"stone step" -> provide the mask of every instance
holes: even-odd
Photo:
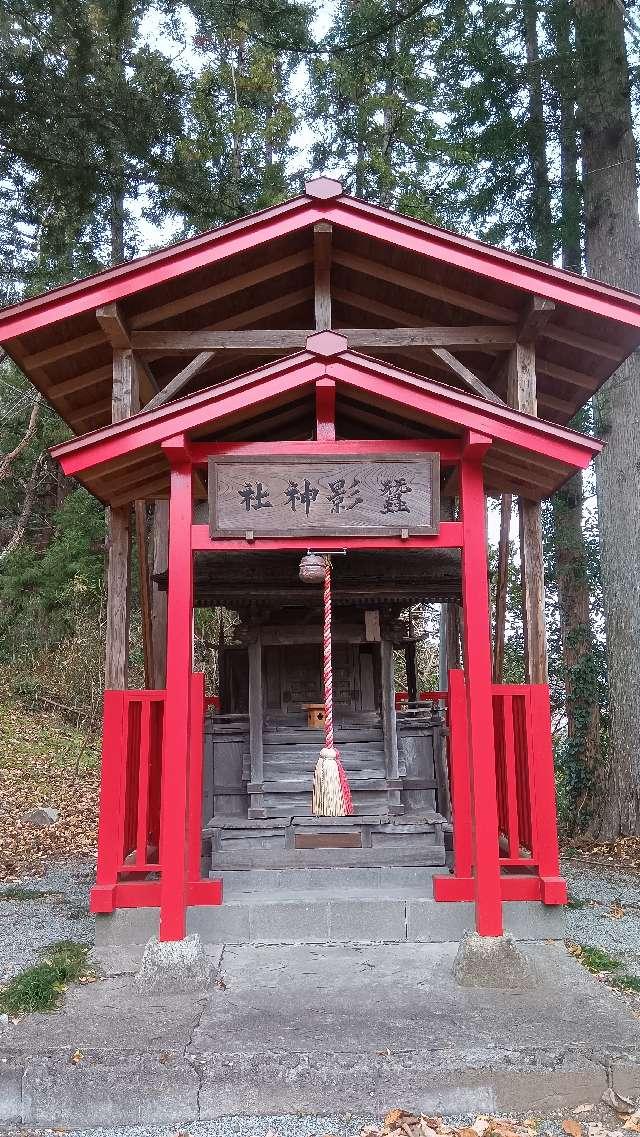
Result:
[[[396,868],[426,868],[432,866],[444,866],[446,862],[446,853],[436,834],[422,842],[408,843],[404,846],[387,847],[383,845],[362,849],[340,848],[302,849],[260,848],[253,850],[243,850],[239,846],[231,852],[213,852],[210,878],[215,879],[227,870],[242,871],[257,869],[263,870],[316,869],[330,870],[331,876],[337,865],[340,869],[363,868],[381,868],[389,866]]]
[[[305,867],[301,868],[277,869],[259,868],[239,870],[227,869],[222,873],[225,899],[232,899],[236,894],[256,893],[258,898],[263,894],[281,890],[289,892],[325,892],[327,888],[327,874],[324,868]],[[390,866],[346,867],[334,866],[331,871],[331,885],[337,895],[343,891],[351,892],[357,888],[387,890],[389,894],[402,895],[405,888],[422,889],[425,896],[432,896],[432,875],[443,872],[440,866],[404,867]]]
[[[189,931],[198,931],[205,943],[337,943],[353,941],[422,942],[434,943],[461,940],[465,931],[474,926],[474,906],[470,903],[436,903],[426,882],[413,886],[405,885],[400,892],[392,888],[333,888],[305,890],[280,888],[259,894],[252,892],[230,894],[221,907],[190,909]],[[564,915],[561,908],[547,908],[536,902],[504,905],[506,927],[518,938],[564,938]]]

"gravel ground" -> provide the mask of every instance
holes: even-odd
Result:
[[[214,1121],[193,1123],[189,1126],[188,1133],[178,1132],[177,1128],[168,1126],[98,1128],[90,1130],[65,1130],[65,1137],[357,1137],[363,1126],[380,1124],[382,1119],[369,1115],[296,1115],[254,1117],[242,1115],[227,1116]],[[576,1117],[581,1123],[584,1131],[587,1124],[600,1122],[607,1131],[619,1131],[622,1123],[620,1118],[606,1107],[593,1103],[593,1109]],[[571,1111],[548,1113],[544,1117],[534,1114],[540,1137],[568,1137],[562,1126],[565,1119],[574,1117]],[[28,1130],[18,1129],[4,1130],[0,1129],[0,1137],[50,1137],[60,1134],[61,1130]],[[474,1114],[443,1117],[443,1121],[455,1127],[469,1126],[474,1121]],[[517,1122],[531,1119],[531,1114],[508,1114],[501,1115]],[[391,1103],[389,1108],[394,1108],[399,1103]]]
[[[0,983],[5,983],[16,974],[35,963],[40,949],[55,942],[66,939],[84,943],[94,943],[94,921],[88,912],[89,890],[95,875],[95,861],[91,859],[75,859],[51,864],[44,876],[37,878],[24,878],[18,885],[0,882]],[[46,892],[46,896],[30,899],[3,899],[3,895],[16,888]]]
[[[0,984],[36,961],[40,948],[62,939],[85,943],[93,943],[93,920],[88,911],[88,893],[94,878],[95,864],[93,859],[81,858],[52,863],[43,877],[26,878],[19,882],[19,888],[47,892],[46,896],[30,900],[3,900],[3,893],[17,885],[0,882]],[[562,865],[572,900],[586,902],[581,906],[569,908],[567,912],[568,938],[578,944],[595,946],[622,960],[624,969],[631,974],[640,975],[640,875],[622,871],[607,865],[598,865],[581,858],[566,858]]]
[[[581,906],[567,909],[568,938],[582,945],[594,946],[623,961],[624,967],[629,974],[640,975],[640,875],[624,872],[607,865],[598,865],[580,858],[564,860],[562,868],[572,900],[586,902]]]
[[[93,919],[88,912],[88,893],[96,872],[94,859],[76,859],[52,864],[43,877],[22,879],[19,887],[48,893],[39,899],[3,900],[1,895],[16,885],[0,883],[0,984],[35,961],[40,948],[63,938],[92,944],[94,935]],[[578,943],[596,946],[623,960],[625,970],[640,975],[640,875],[570,857],[562,864],[571,897],[586,904],[568,909],[568,938]],[[68,1131],[64,1137],[329,1137],[356,1137],[364,1125],[381,1122],[371,1116],[326,1114],[265,1117],[229,1116],[215,1121],[190,1124],[188,1134],[178,1134],[176,1126],[98,1128],[87,1131]],[[592,1102],[593,1110],[579,1115],[583,1127],[590,1122],[599,1122],[609,1131],[620,1130],[621,1120],[607,1108]],[[567,1137],[561,1126],[568,1113],[553,1113],[537,1119],[540,1137]],[[51,1137],[61,1131],[0,1128],[0,1137]],[[453,1117],[444,1119],[454,1126],[469,1125],[473,1117]],[[389,1109],[403,1103],[389,1102]]]

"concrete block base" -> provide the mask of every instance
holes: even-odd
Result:
[[[532,988],[536,981],[535,972],[530,962],[517,945],[513,936],[509,934],[498,937],[483,937],[474,932],[467,932],[461,942],[453,964],[452,973],[459,986],[519,990]]]
[[[220,907],[190,907],[187,916],[187,931],[199,935],[202,945],[292,943],[320,944],[362,942],[458,943],[474,925],[475,913],[473,903],[436,903],[419,885],[396,890],[392,888],[296,891],[284,889],[231,894]],[[135,970],[140,963],[142,949],[148,940],[158,934],[158,909],[122,909],[96,918],[96,958],[108,975]],[[507,902],[503,905],[505,929],[516,941],[544,941],[565,939],[564,909],[533,902]]]
[[[209,984],[211,972],[210,962],[204,950],[200,937],[196,934],[190,934],[182,941],[162,942],[154,937],[149,939],[144,949],[141,965],[135,980],[138,991],[144,994],[172,994],[182,992],[205,990]]]

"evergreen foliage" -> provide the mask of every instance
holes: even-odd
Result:
[[[308,0],[63,0],[14,0],[0,9],[0,303],[5,304],[117,262],[175,234],[190,234],[284,199],[299,190],[309,172],[333,172],[353,194],[581,272],[585,231],[580,167],[585,125],[576,112],[590,51],[584,0],[464,3],[460,0],[336,0],[330,7]],[[21,677],[68,666],[80,643],[98,674],[104,581],[104,515],[100,504],[54,469],[45,452],[67,430],[50,408],[34,404],[35,394],[11,362],[0,363],[0,461],[29,438],[0,480],[0,661]],[[569,828],[592,825],[608,726],[605,658],[597,522],[592,486],[573,483],[545,512],[550,661],[561,803]],[[512,555],[504,679],[522,680],[519,566]],[[566,595],[588,582],[592,608],[572,623]],[[577,7],[582,13],[578,56],[574,26]],[[626,18],[634,44],[637,38],[630,5]]]

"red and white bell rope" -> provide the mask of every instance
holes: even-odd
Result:
[[[331,623],[332,617],[331,592],[331,561],[329,555],[325,559],[324,585],[323,662],[324,696],[324,744],[314,772],[312,803],[312,813],[317,816],[345,816],[353,814],[353,807],[348,780],[338,752],[334,746],[333,722],[332,641]]]

